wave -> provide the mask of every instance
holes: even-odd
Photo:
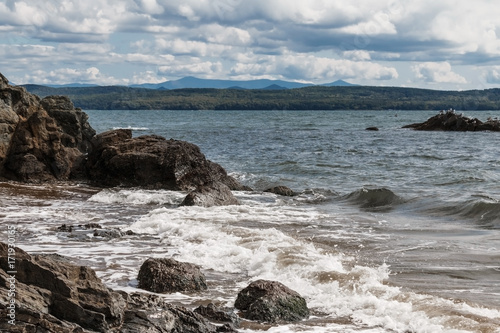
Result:
[[[347,201],[357,205],[361,208],[366,210],[373,211],[388,211],[392,209],[396,206],[401,204],[405,202],[405,200],[390,190],[386,188],[364,188],[353,192],[349,194],[344,197]]]
[[[313,319],[314,326],[307,322],[273,328],[273,332],[349,332],[360,331],[360,327],[372,327],[369,332],[437,332],[466,331],[453,329],[464,325],[477,326],[480,319],[485,328],[494,325],[499,311],[478,308],[436,297],[407,292],[386,282],[391,272],[386,264],[374,267],[359,265],[354,258],[340,252],[325,250],[308,240],[298,237],[294,231],[290,234],[276,228],[286,221],[305,226],[320,218],[315,212],[288,206],[264,205],[247,202],[250,205],[205,208],[199,207],[159,208],[148,213],[131,225],[131,230],[139,234],[145,233],[160,237],[162,245],[169,247],[177,260],[190,262],[200,266],[205,270],[222,277],[217,288],[220,300],[231,304],[231,295],[254,279],[267,279],[280,281],[306,298],[310,309],[318,316]],[[339,320],[337,325],[331,318]]]
[[[478,227],[489,229],[500,229],[500,201],[484,196],[476,196],[471,200],[442,203],[437,200],[425,203],[422,207],[424,212],[434,216],[445,217],[454,217],[465,220],[472,220]]]
[[[105,189],[95,194],[88,199],[89,201],[110,204],[142,205],[158,205],[177,206],[183,199],[186,194],[182,192],[163,190],[149,190],[137,189],[131,188],[133,189]]]
[[[477,200],[472,200],[463,205],[459,205],[457,208],[458,214],[466,218],[474,219],[475,223],[483,227],[496,229],[500,229],[500,202],[492,199],[475,199]]]
[[[111,128],[114,130],[121,129],[129,129],[133,131],[149,131],[150,129],[146,127],[137,127],[129,126],[127,127],[115,127]]]

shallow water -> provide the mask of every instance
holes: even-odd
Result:
[[[185,193],[136,189],[98,189],[79,184],[40,187],[5,183],[0,185],[0,222],[18,225],[18,246],[32,252],[56,252],[74,257],[97,270],[100,277],[113,288],[135,291],[137,271],[147,257],[169,256],[201,265],[209,283],[209,293],[166,295],[171,301],[193,306],[209,299],[231,307],[238,291],[256,278],[279,280],[305,297],[314,316],[303,322],[270,328],[250,323],[243,324],[242,333],[264,329],[270,332],[500,332],[500,174],[498,170],[499,138],[497,133],[465,133],[419,132],[401,129],[403,125],[428,119],[434,112],[369,111],[88,111],[91,124],[98,132],[119,127],[134,129],[134,136],[152,133],[196,143],[209,159],[219,163],[242,182],[254,188],[256,192],[236,192],[240,205],[214,208],[177,207]],[[63,224],[77,225],[91,223],[135,231],[134,235],[111,240],[90,236],[76,237],[56,231]],[[291,199],[259,191],[277,184],[288,186],[301,194]],[[483,120],[490,116],[498,116],[500,112],[463,112]],[[367,126],[379,126],[379,132],[364,131]]]

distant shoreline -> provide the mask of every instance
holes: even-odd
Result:
[[[274,90],[260,89],[233,89],[191,88],[164,90],[126,87],[122,86],[66,87],[55,88],[37,85],[24,85],[28,91],[41,97],[52,95],[64,95],[69,97],[76,107],[84,109],[115,110],[440,110],[452,108],[459,110],[500,110],[500,89],[457,91],[446,91],[412,88],[356,86],[337,86],[333,87],[315,86],[302,88]]]

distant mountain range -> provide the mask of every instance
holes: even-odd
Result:
[[[277,90],[299,88],[313,86],[313,84],[276,80],[261,79],[257,80],[248,80],[244,81],[240,80],[230,80],[202,79],[190,76],[175,80],[154,84],[148,83],[136,85],[130,85],[129,87],[135,88],[158,89],[168,89],[166,90],[189,88],[205,88],[228,89],[254,89]],[[70,84],[60,85],[44,85],[46,86],[54,88],[94,87],[98,85],[74,83]],[[337,81],[319,85],[322,86],[357,86],[356,84],[352,84],[342,80],[337,80]]]

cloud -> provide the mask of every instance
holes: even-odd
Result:
[[[166,65],[160,66],[157,72],[161,75],[165,75],[170,77],[174,77],[195,75],[202,76],[206,78],[215,78],[223,71],[223,66],[221,62],[203,61],[199,59],[191,58],[191,61],[187,62],[176,62]]]
[[[167,80],[168,79],[163,76],[158,76],[156,72],[154,71],[145,71],[147,72],[143,72],[134,75],[130,83],[133,84],[154,83],[152,84],[161,83],[167,81]]]
[[[129,83],[127,82],[129,81],[117,79],[113,77],[102,74],[98,68],[94,67],[91,67],[81,70],[69,68],[61,68],[50,71],[38,70],[25,75],[21,82],[15,82],[18,84],[28,83],[45,84],[57,84],[80,83],[89,83],[94,84],[96,83],[112,85]]]
[[[239,77],[244,77],[249,74],[261,77],[268,75],[275,76],[279,76],[284,79],[294,79],[301,78],[305,80],[310,80],[315,82],[341,78],[345,79],[350,78],[355,78],[371,80],[390,80],[398,77],[398,73],[395,68],[383,66],[376,63],[361,61],[341,60],[322,57],[317,57],[310,55],[296,55],[290,54],[288,55],[248,58],[245,63],[241,62],[235,65],[231,69],[231,75]]]
[[[493,66],[495,67],[488,68],[484,74],[483,75],[487,83],[494,84],[500,84],[500,66]]]
[[[472,66],[480,72],[487,66],[495,65],[500,58],[500,31],[499,10],[487,0],[476,0],[474,4],[449,0],[382,0],[378,1],[366,0],[309,0],[215,0],[211,1],[189,0],[9,0],[0,2],[0,56],[0,66],[18,78],[24,77],[26,72],[43,71],[48,73],[64,68],[83,73],[90,67],[100,68],[102,80],[112,81],[113,77],[107,77],[101,73],[114,73],[117,81],[138,80],[142,72],[146,77],[161,67],[160,80],[165,75],[174,76],[198,75],[204,77],[245,77],[258,76],[322,82],[339,78],[348,78],[356,82],[389,81],[396,85],[418,77],[416,83],[431,82],[442,85],[473,83],[472,70],[462,70],[458,75],[450,66]],[[494,85],[496,68],[485,76]]]
[[[417,79],[432,83],[455,83],[464,84],[468,81],[462,76],[452,71],[451,65],[447,62],[429,62],[416,65],[412,67]]]

